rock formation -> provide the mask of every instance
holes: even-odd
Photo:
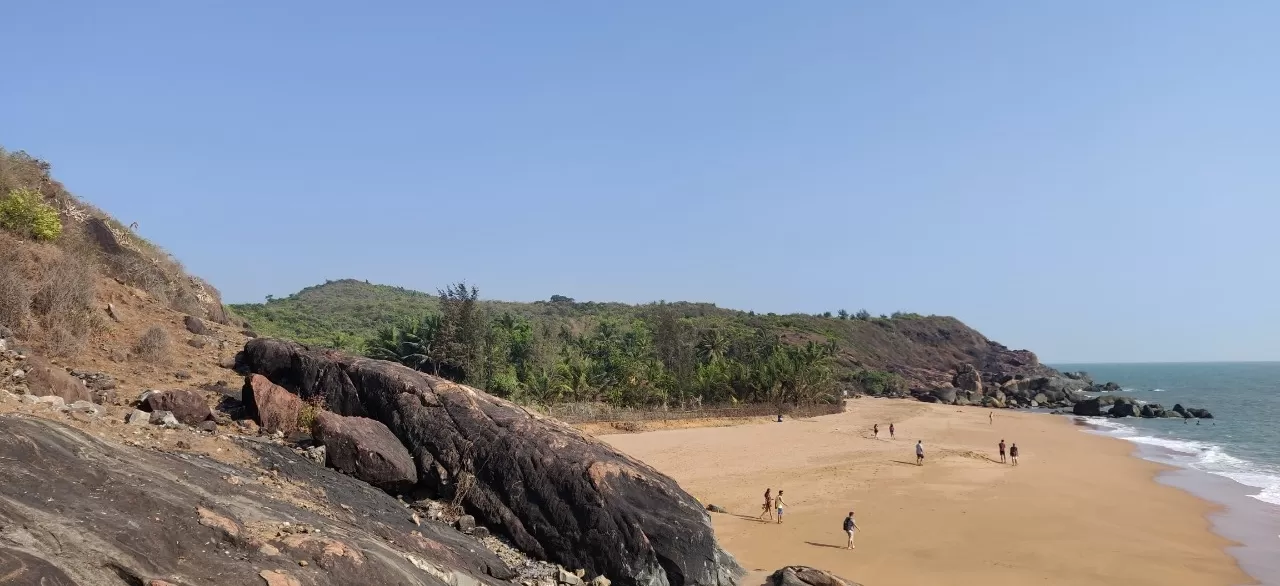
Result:
[[[202,457],[181,457],[162,452],[111,444],[58,422],[20,415],[0,415],[0,453],[5,454],[5,481],[0,484],[0,566],[5,584],[75,586],[121,586],[145,584],[264,586],[263,572],[273,572],[286,582],[319,586],[346,586],[354,584],[396,584],[426,586],[475,585],[499,586],[515,574],[481,544],[440,524],[413,525],[400,502],[382,492],[350,478],[307,462],[283,447],[243,439],[234,443],[262,462],[262,470],[233,466]]]
[[[458,500],[480,523],[509,537],[521,551],[609,578],[624,586],[735,585],[743,570],[716,542],[707,511],[669,477],[560,422],[533,414],[507,401],[396,364],[310,349],[294,343],[261,338],[249,341],[240,358],[240,366],[308,399],[321,396],[328,408],[342,415],[371,417],[386,424],[408,449],[418,465],[419,486],[443,498]]]
[[[186,390],[169,390],[171,391],[148,392],[139,407],[144,411],[153,412],[167,411],[172,413],[179,422],[189,425],[196,425],[212,417],[212,413],[202,394],[194,391]]]
[[[407,450],[384,424],[378,421],[362,417],[346,417],[322,411],[316,419],[314,430],[315,439],[325,447],[328,464],[336,469],[390,492],[399,492],[410,488],[418,481],[414,462]]]
[[[789,566],[778,570],[768,578],[767,586],[860,586],[860,584],[839,577],[826,571],[806,566]]]

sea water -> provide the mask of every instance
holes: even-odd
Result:
[[[1053,366],[1064,371],[1086,371],[1097,383],[1116,382],[1125,390],[1115,393],[1170,409],[1176,404],[1207,409],[1215,418],[1200,420],[1123,418],[1117,419],[1090,418],[1087,422],[1099,432],[1138,444],[1138,456],[1183,468],[1186,472],[1168,476],[1164,480],[1229,508],[1215,519],[1215,528],[1228,537],[1246,545],[1233,551],[1247,570],[1264,584],[1280,584],[1280,487],[1280,363],[1165,363],[1157,364],[1062,364]]]

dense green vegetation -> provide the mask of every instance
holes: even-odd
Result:
[[[8,195],[0,197],[0,227],[24,237],[40,240],[54,240],[62,233],[62,226],[58,211],[54,207],[44,203],[42,195],[33,189],[16,188],[9,191]]]
[[[958,362],[971,361],[986,351],[988,340],[953,318],[904,313],[875,317],[865,310],[818,315],[768,315],[724,309],[707,303],[661,302],[643,305],[583,302],[557,295],[546,301],[520,303],[480,300],[478,290],[459,283],[433,294],[345,279],[308,288],[286,298],[230,307],[262,335],[287,338],[400,362],[417,369],[483,388],[494,394],[528,402],[599,401],[628,406],[715,404],[742,402],[794,403],[832,400],[843,390],[876,394],[904,391],[909,381],[891,371],[914,368],[946,370]]]

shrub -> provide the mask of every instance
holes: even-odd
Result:
[[[314,430],[318,420],[319,414],[325,411],[327,407],[323,395],[317,395],[305,401],[299,413],[298,420],[298,428],[306,431],[314,436],[315,434]]]
[[[171,347],[171,341],[168,332],[160,326],[152,326],[140,338],[132,349],[134,355],[148,362],[159,363],[167,362]]]
[[[25,328],[29,317],[32,295],[31,288],[16,258],[12,255],[0,253],[0,324],[20,332]]]
[[[16,233],[22,236],[39,240],[54,240],[62,233],[61,221],[57,210],[44,202],[42,196],[36,191],[24,188],[11,190],[7,197],[0,198],[0,227]]]

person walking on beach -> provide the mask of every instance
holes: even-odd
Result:
[[[1001,439],[998,447],[999,451],[999,455],[1001,463],[1006,463],[1006,444],[1004,440],[1005,439]]]
[[[993,425],[993,413],[991,412],[989,412],[989,425]]]
[[[786,504],[783,498],[783,492],[785,491],[779,490],[775,499],[775,504],[777,515],[777,524],[782,524],[783,520],[784,509]]]
[[[1018,459],[1019,451],[1015,442],[1010,448],[1009,454],[1013,465],[1018,465]]]
[[[895,427],[893,423],[890,423],[889,430],[891,438],[891,439],[895,439],[896,438],[895,431]]]
[[[878,424],[873,424],[873,434],[875,438],[878,438]]]
[[[855,549],[854,540],[854,535],[857,528],[856,522],[854,519],[854,512],[850,511],[843,522],[843,529],[847,535],[847,549],[851,550]]]
[[[918,440],[916,447],[916,454],[917,462],[916,462],[918,466],[922,465],[924,458],[924,451],[921,440]]]
[[[767,488],[764,494],[764,503],[762,509],[763,511],[758,518],[762,520],[767,514],[770,520],[773,520],[773,511],[774,499],[772,495],[771,488]]]

